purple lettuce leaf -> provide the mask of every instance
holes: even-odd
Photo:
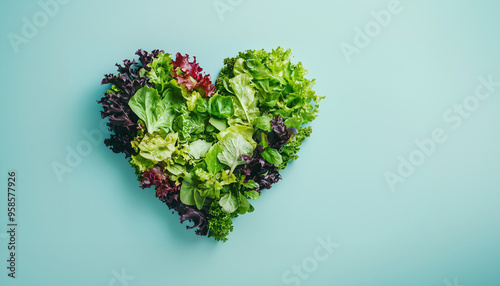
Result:
[[[240,156],[247,164],[239,166],[242,172],[245,176],[245,180],[252,180],[260,186],[254,190],[259,192],[264,189],[270,189],[272,185],[282,179],[281,175],[280,175],[276,166],[268,162],[262,158],[262,154],[264,150],[263,146],[257,144],[257,146],[253,153],[252,157],[245,155]]]
[[[274,119],[271,120],[271,127],[272,129],[267,136],[269,145],[270,147],[278,150],[279,151],[283,145],[287,143],[290,139],[292,135],[297,133],[297,129],[293,127],[287,129],[283,121],[283,118],[278,115],[276,115]]]
[[[146,66],[161,52],[158,49],[148,53],[140,48],[136,53],[139,57],[139,64],[134,60],[124,60],[123,65],[117,64],[118,74],[107,74],[100,84],[113,84],[116,88],[110,90],[97,102],[103,106],[103,110],[101,114],[102,119],[109,118],[107,125],[112,134],[104,142],[114,153],[124,153],[126,158],[130,157],[135,152],[129,143],[136,137],[139,127],[137,123],[138,117],[133,113],[128,105],[129,100],[135,93],[139,89],[145,86],[150,86],[148,77],[140,77],[139,72],[140,68],[150,69]]]

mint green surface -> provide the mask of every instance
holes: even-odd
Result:
[[[245,285],[440,286],[500,286],[500,82],[500,22],[498,1],[459,1],[401,0],[399,5],[392,1],[204,0],[181,1],[161,0],[131,1],[70,0],[44,10],[37,1],[0,1],[0,47],[1,77],[0,114],[2,121],[0,160],[0,286],[110,285],[122,286],[191,285]],[[194,235],[155,197],[152,189],[141,190],[127,161],[104,146],[101,140],[91,143],[84,133],[92,131],[100,139],[100,106],[96,102],[107,88],[99,85],[104,73],[116,73],[114,64],[132,56],[138,48],[193,54],[214,80],[225,58],[247,49],[273,48],[279,45],[292,49],[295,61],[301,61],[316,81],[315,91],[326,98],[321,104],[319,117],[312,124],[313,132],[299,153],[301,158],[282,172],[283,179],[254,203],[255,212],[235,219],[235,229],[225,244]],[[7,277],[7,172],[13,169],[18,171],[16,279]],[[59,180],[53,168],[54,161],[67,166],[66,155],[79,146],[89,153]],[[42,27],[26,32],[29,37],[17,46],[11,43],[12,33],[23,36],[23,17],[33,23],[33,15]],[[392,190],[386,179],[387,171],[401,177]],[[357,49],[350,57],[342,51],[348,44]],[[367,27],[373,37],[360,35]],[[484,85],[490,76],[495,83]],[[460,104],[469,107],[460,113]]]

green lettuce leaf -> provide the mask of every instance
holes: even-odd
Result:
[[[218,154],[222,152],[222,149],[218,143],[212,146],[207,153],[204,161],[205,161],[207,166],[207,170],[214,175],[224,168],[224,165],[220,162],[218,158]]]
[[[226,194],[220,198],[219,204],[222,208],[224,212],[228,213],[232,213],[236,211],[237,210],[239,205],[238,201],[236,197],[230,193]]]
[[[279,165],[283,162],[281,154],[275,149],[269,147],[265,149],[261,156],[268,162],[275,165]]]
[[[147,159],[158,162],[159,161],[164,161],[170,158],[172,154],[176,149],[176,143],[178,139],[178,133],[169,133],[164,139],[161,135],[155,134],[155,135],[147,133],[144,137],[138,146],[139,150],[139,155]]]
[[[218,94],[213,95],[209,100],[209,110],[210,114],[219,118],[224,119],[231,117],[235,113],[232,99],[228,96],[222,96]]]
[[[189,111],[194,111],[197,106],[198,99],[201,99],[202,97],[200,93],[196,91],[189,92],[186,88],[185,86],[181,86],[181,89],[183,97],[186,99],[186,103]]]
[[[152,134],[157,130],[162,129],[167,133],[171,130],[174,117],[173,108],[169,108],[164,99],[161,99],[156,89],[144,87],[137,91],[128,103],[133,112],[142,120],[143,120],[149,133]]]
[[[255,189],[259,187],[259,184],[252,180],[248,180],[248,182],[241,184],[245,187],[249,189]]]
[[[187,205],[194,205],[196,204],[194,196],[195,188],[194,182],[191,174],[187,174],[184,178],[181,186],[180,193],[180,198],[181,202]]]
[[[129,162],[132,166],[136,167],[134,168],[142,173],[143,173],[147,171],[152,168],[155,164],[155,162],[151,160],[145,158],[140,155],[136,154],[138,155],[132,155],[130,158]]]
[[[145,72],[145,69],[140,70],[149,78],[150,82],[154,84],[155,88],[162,93],[166,88],[170,80],[172,80],[171,73],[173,69],[173,65],[170,56],[170,54],[166,53],[159,53],[157,57],[150,63],[147,65],[151,68],[149,72]]]
[[[238,209],[237,209],[239,214],[244,214],[247,212],[252,212],[253,210],[251,207],[251,205],[246,197],[239,192],[238,193],[238,198],[239,204]]]
[[[252,156],[253,152],[253,147],[242,135],[237,133],[229,132],[219,141],[220,147],[223,150],[217,156],[220,162],[234,169],[236,166],[245,164],[246,162],[240,158],[240,155]]]
[[[217,134],[217,138],[220,140],[229,133],[234,133],[242,135],[242,136],[253,146],[254,150],[257,145],[257,143],[253,140],[254,128],[250,126],[244,125],[232,125],[224,130]]]
[[[190,144],[189,147],[189,154],[195,159],[199,159],[205,156],[208,151],[212,145],[212,143],[210,143],[204,140],[198,139]]]
[[[254,200],[259,198],[260,196],[259,192],[253,190],[251,191],[247,191],[244,193],[247,198],[250,199],[254,199]]]
[[[252,77],[247,74],[240,74],[229,80],[230,87],[234,95],[233,100],[234,110],[234,117],[241,119],[238,121],[246,122],[252,124],[259,115],[260,117],[260,112],[256,105],[257,103],[255,99],[255,92],[251,81]]]
[[[266,115],[261,115],[263,116],[258,117],[255,122],[255,127],[262,130],[269,132],[271,131],[271,124],[270,122],[272,118],[270,116]]]
[[[305,123],[310,122],[316,118],[318,110],[318,104],[323,97],[318,96],[312,88],[316,81],[305,78],[307,70],[303,68],[302,63],[292,64],[291,59],[291,51],[279,47],[271,52],[263,50],[250,50],[240,53],[236,58],[228,58],[224,60],[226,66],[222,69],[216,84],[222,94],[239,94],[239,98],[252,98],[252,89],[258,109],[264,113],[269,113],[273,117],[279,114],[285,121],[286,126],[299,128]],[[248,109],[235,105],[235,116],[231,118],[230,123],[237,122],[255,122],[245,118],[248,113]]]
[[[212,116],[209,120],[209,123],[214,126],[217,130],[222,131],[226,129],[227,129],[228,125],[227,126],[227,122],[225,119],[221,119],[213,117]]]

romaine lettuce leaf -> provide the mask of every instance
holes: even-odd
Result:
[[[234,116],[241,121],[248,123],[252,125],[256,118],[260,116],[260,112],[256,105],[257,103],[255,99],[255,92],[251,81],[252,77],[247,74],[240,74],[229,80],[230,88],[234,95],[233,100],[234,110]]]

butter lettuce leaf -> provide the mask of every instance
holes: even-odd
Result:
[[[164,161],[170,158],[172,154],[176,149],[176,143],[178,139],[178,133],[169,133],[164,139],[161,135],[155,134],[155,135],[147,133],[144,137],[138,146],[139,150],[139,155],[147,159],[158,162],[159,161]]]
[[[212,143],[210,143],[204,140],[198,139],[190,144],[189,147],[189,154],[195,159],[199,159],[205,156],[208,151],[212,145]]]
[[[246,164],[246,162],[239,157],[242,155],[252,156],[253,151],[253,147],[242,135],[237,133],[229,132],[219,141],[220,147],[222,150],[217,156],[220,162],[232,168],[236,166]]]
[[[133,112],[142,120],[143,120],[149,133],[152,134],[157,130],[162,129],[167,133],[171,130],[174,117],[174,113],[171,107],[165,103],[165,98],[161,99],[156,89],[148,87],[143,87],[137,91],[128,103]]]
[[[217,94],[216,94],[209,99],[209,110],[210,114],[219,118],[224,119],[231,117],[234,113],[234,107],[232,99],[228,96],[224,96]]]

